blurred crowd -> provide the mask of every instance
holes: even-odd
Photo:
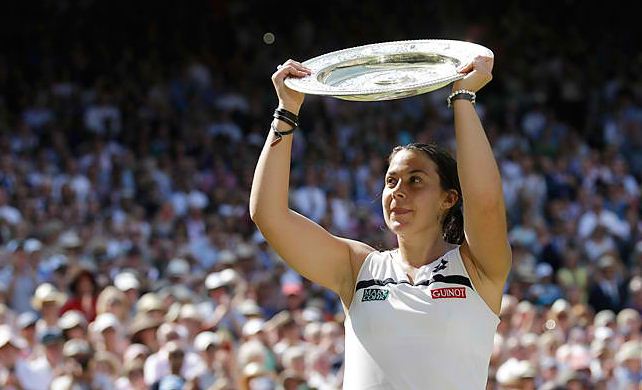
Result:
[[[379,32],[359,17],[384,17],[383,10],[342,9],[355,20],[330,19],[337,30],[316,27],[307,17],[291,25],[275,25],[276,43],[262,40],[267,24],[250,2],[213,2],[174,11],[186,28],[167,31],[171,16],[150,4],[141,20],[124,19],[129,35],[98,24],[90,15],[121,15],[118,6],[105,9],[91,1],[73,5],[46,1],[37,26],[57,32],[33,39],[31,30],[14,38],[30,48],[16,56],[0,55],[0,389],[338,389],[342,382],[344,312],[337,296],[298,276],[273,252],[247,215],[253,169],[266,136],[275,98],[268,79],[275,66],[289,57],[315,55],[360,43],[451,34],[490,46],[497,54],[495,79],[479,96],[477,106],[502,171],[513,260],[490,365],[488,389],[638,389],[642,380],[642,232],[640,193],[642,178],[642,81],[638,73],[642,58],[613,50],[609,36],[595,43],[593,55],[570,25],[565,42],[556,42],[544,31],[526,23],[529,13],[508,6],[501,24],[493,25],[483,20],[453,33],[443,18],[457,18],[458,8],[414,9],[413,18],[432,17],[436,30],[421,30],[393,21]],[[395,238],[385,230],[380,202],[387,155],[396,144],[433,141],[454,151],[452,114],[445,104],[448,88],[418,97],[379,103],[358,103],[307,96],[293,148],[290,206],[337,235],[362,240],[382,250],[395,247]],[[508,21],[525,23],[517,33]],[[278,32],[291,27],[296,39]],[[604,54],[609,56],[609,69],[603,69]]]

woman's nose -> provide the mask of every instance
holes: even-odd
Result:
[[[397,198],[401,198],[405,197],[405,193],[403,190],[401,182],[399,181],[393,190],[393,197]]]

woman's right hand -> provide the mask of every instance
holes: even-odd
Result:
[[[311,70],[300,63],[290,59],[282,65],[279,65],[276,72],[271,77],[273,83],[279,100],[279,107],[286,109],[298,115],[299,111],[304,99],[305,94],[291,89],[286,86],[284,82],[286,77],[295,77],[299,78],[307,76],[311,74]]]

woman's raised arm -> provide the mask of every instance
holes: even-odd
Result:
[[[480,270],[491,280],[503,286],[511,265],[511,252],[507,237],[507,222],[500,173],[489,142],[473,105],[469,99],[456,99],[452,101],[456,136],[458,172],[463,195],[464,229],[468,248],[472,259]],[[468,74],[465,78],[456,82],[453,86],[453,93],[462,90],[476,92],[492,79],[493,56],[480,56],[460,71]],[[463,96],[469,93],[464,92]]]
[[[318,225],[307,218],[289,209],[288,198],[291,153],[293,134],[283,135],[278,142],[278,133],[290,131],[292,127],[286,120],[273,119],[270,132],[258,160],[251,189],[250,202],[250,216],[269,243],[282,258],[294,269],[308,279],[338,293],[346,305],[350,304],[354,282],[354,278],[367,254],[374,249],[362,243],[334,236]],[[279,99],[279,107],[297,115],[305,96],[288,88],[284,83],[285,77],[303,77],[310,71],[296,61],[288,60],[271,76]]]

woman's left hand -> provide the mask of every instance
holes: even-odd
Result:
[[[454,91],[462,89],[470,90],[474,92],[478,91],[490,81],[492,80],[492,72],[494,57],[492,56],[476,56],[472,62],[458,69],[458,73],[465,73],[466,75],[463,79],[456,81],[453,85],[452,90]]]

